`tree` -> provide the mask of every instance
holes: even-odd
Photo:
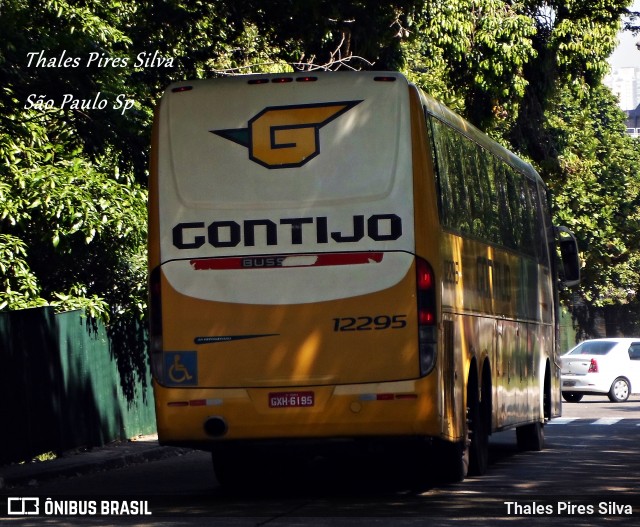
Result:
[[[576,312],[585,335],[594,335],[596,330],[590,326],[590,310],[604,306],[638,303],[639,280],[638,269],[638,215],[640,180],[640,150],[637,143],[625,134],[624,125],[625,116],[617,107],[616,100],[601,81],[608,70],[607,58],[614,49],[621,15],[627,12],[629,0],[608,0],[596,3],[569,1],[552,2],[548,5],[535,1],[527,2],[526,11],[536,20],[537,30],[534,45],[538,55],[524,67],[528,86],[518,118],[509,135],[512,145],[529,157],[537,165],[555,197],[555,221],[573,229],[579,239],[584,261],[583,282],[574,299],[588,308]]]
[[[625,134],[623,113],[617,109],[615,98],[601,82],[608,68],[606,60],[614,48],[621,15],[626,12],[630,0],[609,0],[593,4],[570,0],[509,2],[485,0],[459,0],[452,2],[426,2],[414,19],[413,37],[405,43],[407,75],[498,140],[534,164],[552,190],[556,223],[568,225],[578,236],[583,252],[585,267],[578,298],[588,306],[619,305],[638,301],[638,211],[640,182],[638,144]]]
[[[580,240],[584,261],[582,296],[590,305],[599,306],[627,302],[635,299],[640,289],[640,276],[638,272],[638,248],[640,244],[640,144],[624,132],[624,113],[619,110],[616,99],[606,87],[600,85],[591,89],[589,97],[577,99],[568,91],[564,91],[552,103],[545,120],[545,129],[552,139],[558,154],[556,171],[547,171],[547,183],[554,192],[557,223],[569,226]]]
[[[366,67],[370,63],[376,70],[398,69],[403,61],[399,38],[403,35],[408,15],[419,2],[412,0],[401,0],[382,2],[371,0],[360,0],[349,2],[334,0],[267,0],[245,2],[242,16],[264,32],[272,44],[276,46],[278,58],[294,64],[298,69],[305,69],[308,64],[322,65],[353,56],[363,57],[367,61],[356,67]]]
[[[105,109],[108,119],[102,120],[91,111],[71,108],[61,109],[61,102],[67,93],[81,99],[89,99],[98,92],[108,97],[124,89],[124,80],[109,68],[73,67],[73,59],[86,60],[90,53],[101,53],[108,48],[116,57],[125,52],[128,39],[115,25],[131,15],[130,5],[118,10],[111,4],[84,6],[63,1],[53,1],[37,5],[16,0],[3,3],[0,27],[4,37],[0,46],[0,70],[3,80],[0,101],[0,309],[13,309],[51,304],[61,310],[83,308],[89,316],[104,320],[115,338],[119,327],[137,328],[144,314],[145,294],[144,244],[146,231],[146,191],[137,183],[134,173],[135,162],[124,147],[128,141],[123,132],[136,120],[136,115],[115,117],[113,109]],[[125,393],[132,395],[136,378],[144,379],[146,371],[142,340],[133,349],[114,338],[112,347],[121,366]],[[68,67],[50,63],[62,61],[65,56],[72,61]]]
[[[424,3],[422,8],[414,17],[409,41],[404,45],[407,56],[406,71],[409,77],[482,129],[492,131],[497,138],[517,116],[519,105],[523,98],[527,84],[523,69],[536,55],[532,39],[535,33],[535,26],[531,18],[519,12],[517,3],[505,2],[501,0],[458,0],[452,1],[433,0]]]
[[[625,12],[630,0],[607,0],[596,3],[587,3],[574,0],[562,0],[549,2],[537,0],[527,0],[522,5],[523,12],[537,24],[533,44],[536,54],[523,68],[527,87],[516,123],[509,134],[509,138],[514,147],[528,155],[545,171],[549,164],[554,164],[557,157],[555,146],[542,125],[545,113],[559,91],[571,90],[573,97],[589,97],[589,88],[599,85],[608,69],[606,60],[615,48],[621,14]]]

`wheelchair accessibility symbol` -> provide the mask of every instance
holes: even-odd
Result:
[[[197,353],[193,351],[184,351],[182,352],[167,352],[164,357],[165,365],[165,380],[166,384],[171,385],[192,386],[197,384]]]

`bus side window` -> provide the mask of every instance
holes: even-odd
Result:
[[[493,243],[538,259],[547,252],[544,243],[544,226],[537,223],[541,208],[536,182],[530,179],[502,159],[433,116],[426,114],[432,140],[431,146],[435,162],[440,201],[440,215],[443,226],[461,234],[465,234],[487,243]]]

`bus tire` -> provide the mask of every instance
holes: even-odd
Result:
[[[219,485],[226,487],[240,487],[242,477],[241,475],[244,471],[241,464],[236,464],[236,458],[232,455],[226,455],[222,452],[217,450],[211,452],[212,462],[214,473]]]
[[[520,426],[516,428],[516,436],[518,448],[523,451],[541,451],[544,447],[544,434],[543,423],[539,422],[536,422],[531,424]]]
[[[471,383],[468,389],[467,421],[469,429],[469,475],[478,476],[485,474],[488,468],[489,453],[489,449],[488,445],[489,441],[489,425],[487,415],[490,415],[490,407],[490,396],[487,392],[488,388],[483,382],[483,394],[482,401],[478,400],[478,388]],[[485,383],[490,382],[485,379]]]
[[[467,441],[450,442],[448,441],[439,441],[435,449],[434,453],[437,470],[437,480],[442,483],[457,483],[463,481],[466,477],[469,471],[469,447]]]

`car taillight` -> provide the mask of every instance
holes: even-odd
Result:
[[[598,365],[596,360],[592,358],[589,366],[588,373],[598,373]]]
[[[160,381],[163,377],[163,359],[162,355],[163,347],[162,322],[161,279],[160,281],[161,273],[160,268],[156,267],[150,274],[149,287],[150,327],[150,348],[151,370],[154,377]]]
[[[437,324],[436,307],[435,276],[432,268],[426,260],[416,257],[416,278],[418,321],[419,353],[420,371],[421,376],[427,375],[433,368],[435,364],[437,352]]]

